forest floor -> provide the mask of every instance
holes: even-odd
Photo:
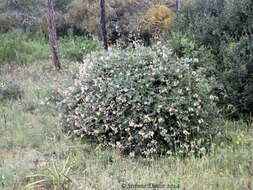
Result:
[[[85,144],[67,139],[61,130],[58,111],[54,105],[47,104],[46,98],[50,95],[51,91],[60,85],[70,83],[71,75],[66,71],[59,73],[53,70],[49,61],[41,61],[32,65],[1,69],[0,75],[0,84],[12,81],[20,85],[25,93],[20,100],[12,100],[0,104],[0,190],[14,190],[33,189],[46,190],[57,189],[62,190],[66,189],[77,190],[109,190],[132,189],[164,189],[187,190],[253,190],[253,126],[242,121],[230,121],[224,120],[221,130],[213,142],[214,147],[212,153],[201,158],[187,157],[189,158],[165,157],[146,159],[141,158],[135,159],[124,156],[115,150],[103,148],[95,145]]]

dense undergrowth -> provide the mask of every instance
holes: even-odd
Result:
[[[29,37],[22,31],[18,30],[13,32],[0,34],[1,45],[0,50],[0,61],[1,59],[0,65],[10,64],[8,65],[31,64],[39,60],[47,60],[50,55],[50,49],[49,42],[43,33],[39,30],[35,35]],[[74,36],[72,31],[70,30],[67,36],[59,38],[58,42],[62,58],[72,61],[82,61],[85,55],[93,51],[99,50],[100,46],[98,42],[87,37],[83,36]]]
[[[187,38],[189,42],[193,42],[196,48],[202,48],[203,46],[210,51],[214,59],[212,63],[214,68],[212,75],[216,77],[220,84],[217,88],[220,94],[221,104],[227,105],[230,104],[234,106],[237,111],[247,113],[252,112],[253,108],[253,100],[251,94],[252,90],[253,46],[253,26],[252,22],[253,18],[253,2],[250,0],[235,1],[237,0],[222,1],[200,0],[195,0],[184,6],[180,14],[174,23],[174,31],[177,35],[184,31],[183,39]],[[179,48],[183,50],[187,49],[189,50],[187,43],[186,45],[179,37],[178,43],[174,42],[176,53],[182,53]],[[190,54],[185,54],[187,58]],[[204,55],[200,57],[208,57]]]

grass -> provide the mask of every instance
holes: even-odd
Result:
[[[241,121],[225,121],[221,127],[221,132],[213,142],[214,146],[213,151],[210,155],[199,158],[190,157],[185,159],[174,157],[164,157],[148,159],[136,159],[123,156],[116,150],[102,148],[102,147],[70,140],[65,138],[60,129],[58,111],[54,105],[45,103],[46,98],[54,88],[64,84],[73,82],[68,72],[56,73],[49,62],[43,61],[25,67],[3,68],[0,73],[0,83],[11,81],[20,85],[24,93],[22,99],[8,101],[1,103],[0,108],[0,190],[15,190],[30,189],[49,190],[53,189],[60,190],[70,189],[75,190],[109,190],[132,189],[146,189],[153,186],[162,189],[201,190],[224,190],[253,190],[253,127]],[[66,62],[64,67],[74,68],[75,66]]]

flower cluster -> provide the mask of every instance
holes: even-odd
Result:
[[[123,152],[132,155],[141,155],[146,156],[154,154],[169,154],[176,153],[191,154],[204,153],[208,151],[212,137],[215,132],[215,121],[218,112],[215,102],[216,97],[210,94],[211,90],[208,80],[204,78],[201,69],[195,70],[186,62],[172,56],[170,51],[157,51],[157,45],[155,49],[140,47],[134,50],[125,51],[121,50],[113,50],[96,52],[91,54],[84,60],[84,64],[80,65],[79,72],[74,86],[67,91],[62,102],[64,110],[62,121],[65,131],[84,138],[93,140],[101,144],[121,149]]]

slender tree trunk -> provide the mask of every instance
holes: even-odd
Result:
[[[57,41],[57,37],[55,25],[54,10],[53,4],[52,0],[45,0],[48,11],[47,19],[48,23],[48,31],[49,39],[51,44],[52,54],[52,60],[53,64],[58,72],[61,68],[60,59],[58,45]]]
[[[101,20],[100,20],[102,35],[104,45],[104,49],[107,50],[108,50],[108,45],[107,36],[106,25],[106,21],[105,6],[105,0],[100,0],[101,16]]]
[[[176,0],[176,11],[178,15],[181,9],[181,0]]]

